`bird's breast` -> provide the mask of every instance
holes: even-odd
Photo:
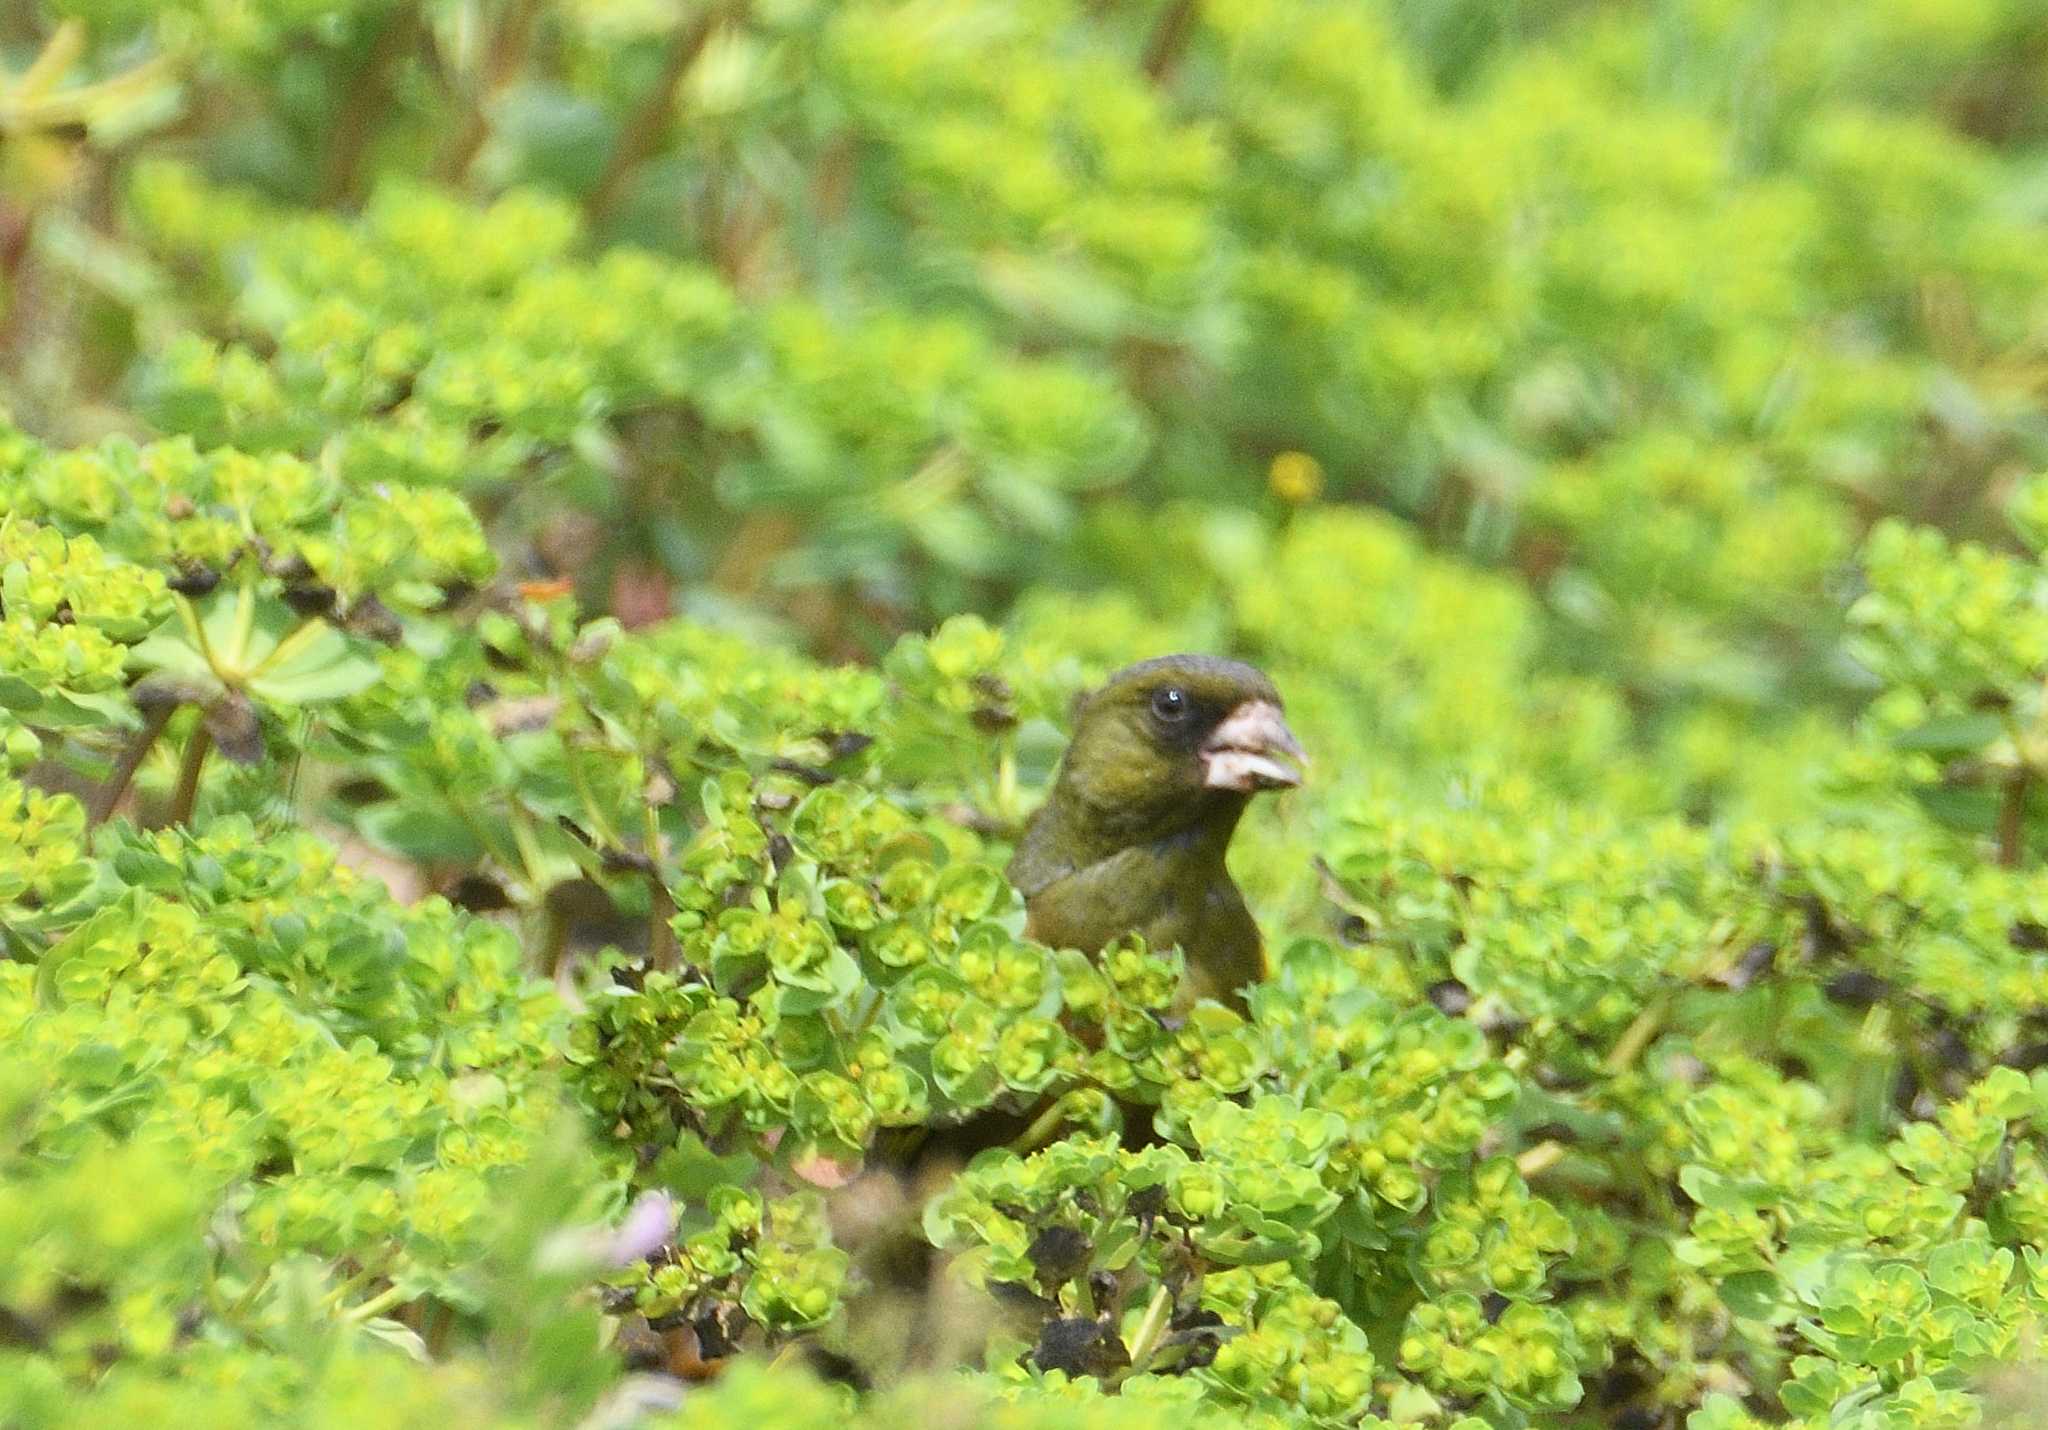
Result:
[[[1262,977],[1261,941],[1258,930],[1221,861],[1163,858],[1150,846],[1126,851],[1086,867],[1048,885],[1028,901],[1027,935],[1049,945],[1094,953],[1120,937],[1136,932],[1153,948],[1179,947],[1186,957],[1190,985],[1196,996],[1230,997],[1234,990]]]

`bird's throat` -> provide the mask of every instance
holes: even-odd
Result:
[[[1056,801],[1054,806],[1066,812],[1056,828],[1045,830],[1049,843],[1059,850],[1069,873],[1091,866],[1128,851],[1146,849],[1162,862],[1222,865],[1229,844],[1249,801],[1247,794],[1214,789],[1161,806],[1138,804],[1103,806],[1078,800]]]

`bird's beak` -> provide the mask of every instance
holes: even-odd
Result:
[[[1238,705],[1218,726],[1199,752],[1205,770],[1204,783],[1207,787],[1247,793],[1267,789],[1299,786],[1307,757],[1286,722],[1278,705],[1268,700],[1251,700]]]

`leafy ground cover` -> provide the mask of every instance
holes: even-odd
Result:
[[[947,3],[95,2],[0,12],[0,397],[0,1227],[0,1424],[1063,1426],[1904,1427],[2040,1423],[2048,1288],[2048,493],[2040,418],[2045,16],[2027,0],[1609,6],[1457,0]],[[1237,653],[1270,672],[1315,763],[1309,787],[1256,808],[1233,855],[1276,965],[1247,1007],[1172,1016],[1180,954],[1127,942],[1095,960],[1029,942],[1003,863],[1058,759],[1073,692],[1133,658],[1181,648]]]

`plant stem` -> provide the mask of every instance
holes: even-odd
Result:
[[[1132,1375],[1142,1373],[1154,1353],[1168,1326],[1173,1303],[1172,1292],[1162,1283],[1155,1291],[1140,1322],[1130,1350],[1130,1367],[1119,1378],[1118,1383]]]
[[[1199,0],[1169,0],[1148,40],[1142,63],[1143,72],[1154,84],[1162,84],[1169,80],[1190,37],[1199,8]]]
[[[194,812],[201,776],[212,742],[210,734],[202,723],[194,728],[185,745],[177,782],[168,816],[168,823],[174,826],[188,826]]]
[[[604,848],[615,851],[622,850],[624,845],[610,819],[595,796],[584,765],[580,749],[573,739],[565,739],[563,745],[565,761],[573,789],[583,807],[590,828]]]
[[[13,83],[10,98],[15,104],[39,99],[54,88],[85,51],[87,38],[86,26],[73,16],[61,22],[52,33],[36,57]]]
[[[330,1291],[325,1299],[330,1308],[339,1309],[351,1294],[375,1277],[377,1273],[373,1268],[366,1267],[355,1272]]]
[[[252,1279],[231,1307],[227,1308],[226,1318],[232,1322],[236,1322],[251,1309],[270,1281],[271,1269],[267,1267]]]
[[[2031,781],[2031,770],[2021,764],[2008,774],[2004,783],[1997,821],[1997,862],[2001,867],[2012,868],[2019,866],[2024,853],[2024,818],[2026,801]]]
[[[645,853],[648,863],[647,877],[650,894],[650,915],[648,961],[649,967],[659,971],[672,971],[678,963],[678,949],[671,922],[676,909],[661,872],[661,836],[657,806],[649,802],[644,809],[644,829]]]
[[[1047,1143],[1066,1119],[1067,1115],[1062,1098],[1055,1098],[1047,1108],[1037,1116],[1018,1137],[1009,1144],[1008,1150],[1015,1155],[1026,1155]]]
[[[419,39],[420,19],[416,4],[406,3],[396,7],[377,34],[361,62],[353,69],[354,85],[339,108],[322,181],[320,199],[323,205],[341,204],[355,197],[364,158],[373,137],[376,118],[389,111],[392,99],[392,71]]]
[[[356,1324],[372,1319],[395,1306],[409,1299],[409,1293],[400,1285],[393,1285],[374,1297],[342,1313],[339,1319],[345,1323]]]
[[[508,826],[518,858],[518,866],[537,899],[544,899],[549,891],[544,856],[537,839],[534,822],[526,806],[515,796],[507,802]]]
[[[1001,743],[996,776],[995,803],[998,815],[1006,825],[1015,826],[1017,822],[1017,809],[1019,794],[1014,735],[1005,735]]]
[[[540,941],[539,966],[543,975],[552,980],[557,979],[561,973],[567,944],[567,920],[551,902],[543,901],[537,908],[544,923]]]
[[[1627,1068],[1654,1039],[1660,1028],[1666,1011],[1660,999],[1644,1008],[1631,1023],[1614,1045],[1604,1062],[1605,1071],[1616,1073]]]
[[[494,34],[481,67],[477,86],[460,129],[435,167],[442,181],[458,186],[466,180],[471,166],[490,134],[490,106],[524,63],[540,8],[540,0],[516,0]]]
[[[846,1035],[846,1042],[855,1043],[870,1027],[886,1001],[883,991],[879,989],[871,989],[861,1012]]]
[[[221,669],[221,663],[212,645],[211,639],[192,599],[181,595],[175,598],[175,606],[183,626],[211,670],[217,672]]]
[[[89,817],[91,827],[97,827],[110,818],[124,796],[141,764],[163,733],[176,709],[174,704],[166,702],[146,711],[143,726],[120,755],[105,784],[94,798]]]
[[[1564,1146],[1554,1139],[1547,1139],[1522,1152],[1516,1159],[1517,1170],[1525,1180],[1536,1177],[1562,1160],[1566,1152]]]
[[[611,217],[633,172],[657,150],[680,85],[706,47],[726,11],[723,5],[711,5],[674,33],[656,83],[621,124],[616,141],[599,178],[585,201],[586,216],[594,227]]]

